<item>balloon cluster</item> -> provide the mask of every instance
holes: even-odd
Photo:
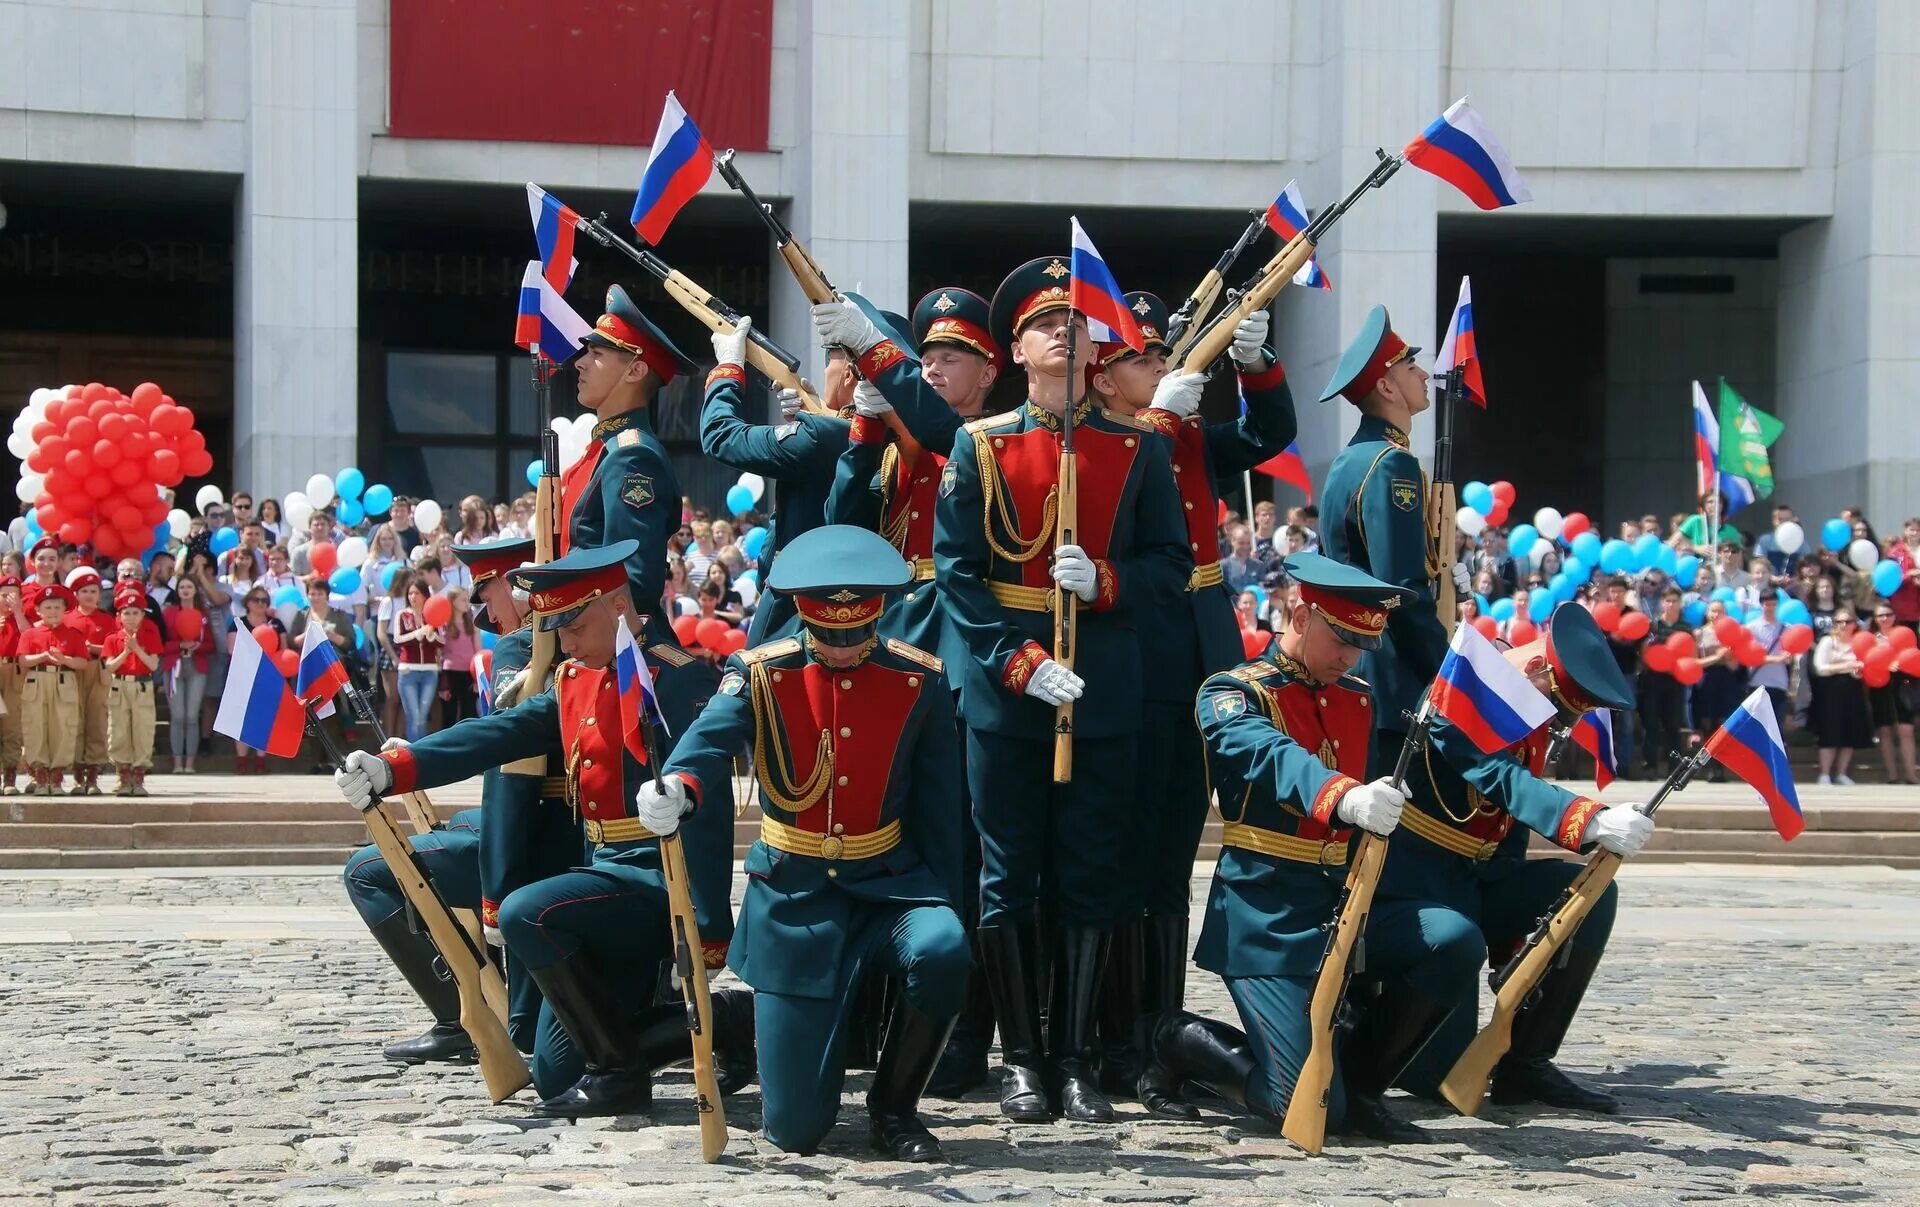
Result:
[[[14,423],[7,448],[24,463],[16,494],[34,506],[27,519],[30,532],[56,534],[61,541],[76,545],[91,544],[96,553],[109,558],[148,556],[166,543],[169,511],[162,489],[178,486],[184,478],[209,473],[214,463],[203,436],[194,426],[194,415],[151,382],[141,383],[130,396],[98,382],[36,391]]]
[[[672,628],[682,645],[691,648],[701,648],[725,657],[744,649],[747,643],[747,633],[718,618],[702,618],[691,616],[680,616],[673,621]]]
[[[395,495],[391,488],[383,484],[368,485],[364,473],[356,467],[348,466],[332,476],[318,472],[308,479],[303,490],[292,491],[281,499],[283,520],[294,530],[302,529],[316,510],[332,505],[339,523],[348,527],[357,526],[370,517],[380,517],[390,513]],[[418,518],[425,514],[429,501],[423,501],[416,510],[416,519],[423,532],[433,527]],[[434,503],[432,513],[436,526],[439,518],[439,506]]]
[[[550,427],[556,434],[559,447],[559,466],[554,470],[556,474],[563,472],[583,456],[592,438],[592,432],[597,420],[594,414],[588,413],[570,419],[556,416],[550,422]],[[536,458],[528,463],[525,472],[529,488],[536,486],[544,468],[542,459]],[[422,522],[419,526],[423,532],[432,527]]]
[[[760,475],[749,471],[741,474],[735,484],[728,489],[725,498],[726,507],[729,514],[736,515],[752,510],[763,497],[766,486],[765,479]],[[758,553],[749,553],[750,557],[757,558]]]
[[[1916,638],[1911,630],[1897,626],[1888,633],[1884,643],[1868,632],[1856,632],[1851,642],[1852,651],[1862,665],[1861,679],[1871,688],[1887,687],[1894,673],[1920,678],[1920,649],[1916,649]]]

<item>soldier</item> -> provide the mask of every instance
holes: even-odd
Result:
[[[988,302],[957,285],[929,290],[914,309],[912,340],[890,331],[886,337],[909,354],[917,345],[919,361],[903,358],[877,373],[870,388],[855,388],[855,415],[827,505],[828,522],[858,525],[880,533],[908,560],[915,580],[898,600],[891,601],[881,620],[882,631],[957,664],[967,656],[944,621],[932,556],[937,490],[952,442],[951,428],[927,446],[895,439],[882,419],[898,399],[902,410],[945,406],[957,422],[979,418],[1006,355],[987,332]],[[994,1021],[976,942],[965,1006],[926,1091],[940,1097],[959,1097],[986,1081]],[[972,936],[978,926],[980,849],[962,782],[962,820],[962,918]]]
[[[109,752],[117,772],[116,795],[143,797],[149,795],[144,785],[146,770],[151,764],[156,723],[153,674],[159,663],[163,646],[157,627],[147,618],[145,589],[136,582],[119,585],[113,594],[117,625],[102,642],[102,665],[110,679],[107,693],[109,701]]]
[[[16,775],[24,762],[21,691],[25,673],[19,660],[19,643],[24,634],[32,625],[32,620],[22,604],[22,585],[18,576],[10,574],[0,575],[0,708],[0,782],[0,795],[17,795]]]
[[[1180,1010],[1158,1017],[1146,1035],[1147,1067],[1138,1090],[1143,1103],[1174,1095],[1183,1082],[1196,1083],[1235,1104],[1276,1120],[1284,1116],[1311,1043],[1308,1008],[1330,924],[1343,889],[1353,826],[1381,835],[1394,834],[1406,798],[1386,776],[1364,783],[1377,710],[1367,684],[1348,673],[1365,651],[1377,650],[1389,617],[1413,593],[1314,554],[1295,554],[1282,564],[1300,591],[1283,631],[1262,656],[1205,681],[1196,711],[1225,828],[1195,960],[1200,967],[1224,977],[1245,1031]],[[1405,1014],[1372,1011],[1339,1048],[1328,1100],[1327,1130],[1404,1143],[1429,1139],[1427,1133],[1394,1117],[1380,1099],[1462,994],[1470,994],[1483,948],[1474,927],[1454,912],[1411,899],[1386,906],[1376,900],[1364,931],[1366,975],[1422,988],[1401,994]]]
[[[1541,780],[1551,725],[1544,725],[1505,753],[1486,756],[1459,730],[1443,721],[1435,724],[1426,758],[1416,760],[1408,781],[1411,807],[1403,814],[1402,834],[1391,844],[1375,904],[1411,899],[1436,902],[1476,923],[1497,963],[1522,941],[1584,866],[1578,862],[1525,858],[1530,832],[1572,852],[1599,845],[1627,857],[1639,851],[1652,831],[1654,822],[1631,803],[1608,805]],[[1552,1062],[1604,951],[1616,910],[1617,886],[1610,885],[1566,948],[1567,956],[1542,982],[1538,996],[1514,1020],[1512,1047],[1496,1069],[1489,1092],[1496,1103],[1542,1102],[1548,1105],[1611,1113],[1613,1098],[1570,1081]],[[1607,639],[1584,608],[1568,602],[1555,610],[1543,635],[1505,655],[1559,706],[1563,723],[1597,707],[1631,709],[1633,695],[1609,650]],[[1469,985],[1459,1008],[1402,1081],[1413,1092],[1431,1095],[1475,1034],[1475,986]],[[1388,1012],[1403,1008],[1390,991],[1377,1007]]]
[[[875,1146],[901,1161],[942,1161],[941,1147],[917,1117],[917,1101],[941,1051],[963,993],[969,954],[956,906],[960,893],[960,797],[954,773],[959,758],[951,698],[939,657],[876,632],[886,596],[911,581],[907,563],[876,533],[831,524],[794,539],[769,577],[768,588],[793,598],[806,632],[732,655],[718,696],[677,747],[660,786],[641,786],[640,816],[656,832],[670,832],[708,789],[729,779],[733,755],[750,748],[761,788],[762,834],[746,859],[747,886],[730,967],[754,989],[765,1135],[783,1151],[812,1153],[834,1124],[845,1071],[844,1034],[852,992],[869,969],[900,976],[903,982],[867,1100]]]
[[[1069,312],[1065,257],[1047,256],[1025,263],[1004,280],[990,305],[990,333],[1028,373],[1027,401],[1012,413],[967,424],[943,470],[934,537],[935,568],[947,617],[969,652],[960,672],[968,778],[983,850],[981,944],[1003,1041],[1002,1112],[1016,1119],[1110,1120],[1112,1112],[1092,1069],[1092,1017],[1112,927],[1135,888],[1115,877],[1128,837],[1112,821],[1113,801],[1131,799],[1142,716],[1142,656],[1133,629],[1180,596],[1188,576],[1189,552],[1167,447],[1150,426],[1100,410],[1084,392],[1084,366],[1092,351],[1084,320]],[[1055,545],[1063,422],[1076,425],[1078,542]],[[1040,1029],[1041,909],[1043,894],[1056,929],[1049,1044],[1043,1058]],[[1071,670],[1050,656],[1058,592],[1078,597],[1077,665]],[[1072,780],[1054,783],[1054,733],[1060,705],[1074,701]],[[1072,388],[1068,380],[1069,342],[1075,346]]]
[[[24,757],[34,773],[33,793],[48,796],[62,793],[65,773],[73,761],[79,722],[78,672],[88,665],[86,637],[81,629],[66,623],[67,612],[74,602],[73,593],[58,581],[44,586],[37,581],[25,591],[27,607],[38,615],[39,621],[19,639],[18,656],[26,677],[21,694]]]
[[[1449,563],[1453,552],[1434,550],[1427,518],[1428,483],[1407,437],[1414,416],[1429,409],[1428,374],[1413,360],[1418,351],[1392,331],[1385,307],[1374,306],[1344,354],[1319,400],[1345,396],[1363,414],[1354,436],[1331,464],[1326,481],[1327,520],[1321,535],[1324,554],[1414,593],[1407,605],[1393,611],[1382,646],[1361,661],[1362,676],[1374,686],[1381,730],[1373,755],[1390,767],[1413,712],[1444,657],[1449,635],[1437,616],[1433,583],[1439,574],[1449,572],[1461,597],[1470,593],[1470,574],[1464,563]]]
[[[1146,732],[1154,738],[1141,744],[1130,850],[1136,855],[1143,916],[1116,929],[1102,1008],[1103,1086],[1110,1093],[1133,1093],[1140,1069],[1133,1024],[1139,1015],[1177,1011],[1184,1002],[1190,879],[1209,804],[1202,745],[1193,721],[1193,699],[1205,677],[1241,663],[1245,654],[1231,597],[1221,575],[1216,527],[1220,484],[1281,452],[1298,429],[1284,368],[1266,347],[1270,319],[1264,310],[1238,324],[1230,351],[1244,405],[1237,421],[1209,424],[1197,415],[1205,374],[1167,371],[1167,306],[1154,293],[1136,292],[1125,295],[1147,341],[1141,354],[1122,342],[1099,345],[1093,385],[1113,411],[1148,422],[1168,438],[1192,563],[1186,586],[1188,608],[1175,607],[1153,625],[1138,626],[1143,658],[1157,669],[1146,680]],[[1156,1113],[1196,1119],[1193,1108],[1174,1099],[1146,1104]]]
[[[99,607],[103,585],[100,575],[91,565],[80,565],[67,574],[66,585],[76,601],[65,622],[83,633],[88,653],[88,664],[74,672],[79,692],[79,730],[75,737],[75,783],[71,795],[100,795],[99,772],[108,757],[109,717],[108,674],[101,661],[103,644],[120,626],[114,613]]]
[[[536,623],[555,633],[568,659],[556,668],[552,686],[509,709],[462,722],[399,750],[351,754],[335,781],[350,802],[452,783],[505,762],[560,752],[567,768],[567,791],[595,848],[592,862],[515,890],[500,904],[498,920],[511,959],[525,966],[544,997],[533,1061],[539,1115],[573,1117],[647,1113],[651,1106],[651,1069],[690,1054],[680,1002],[649,1009],[660,963],[671,951],[667,901],[656,836],[633,811],[634,792],[644,772],[625,744],[612,664],[617,624],[641,632],[644,618],[627,588],[636,542],[624,539],[602,549],[577,548],[564,558],[510,572],[511,585],[528,592]],[[717,808],[687,828],[686,844],[692,891],[709,966],[718,966],[730,935],[731,811]],[[751,1059],[751,996],[721,993],[714,996],[716,1053],[739,1067]],[[576,1082],[563,1085],[565,1071],[584,1068]],[[676,689],[660,684],[663,707]]]

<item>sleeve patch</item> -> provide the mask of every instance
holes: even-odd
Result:
[[[1245,698],[1237,693],[1223,693],[1215,696],[1211,702],[1212,716],[1215,721],[1225,722],[1245,712]]]
[[[799,431],[800,425],[796,422],[788,422],[778,426],[775,430],[775,436],[777,440],[784,441]]]
[[[943,470],[939,490],[940,495],[944,497],[949,496],[957,486],[957,466],[949,459]]]
[[[1390,498],[1394,507],[1405,512],[1413,512],[1418,506],[1420,489],[1418,482],[1402,479],[1391,479],[1390,484]]]
[[[729,671],[722,679],[718,689],[721,694],[729,696],[738,696],[744,688],[746,681],[745,676],[738,671]]]
[[[648,475],[635,473],[627,475],[624,480],[620,492],[621,498],[635,509],[644,508],[655,501],[656,496],[652,478]]]

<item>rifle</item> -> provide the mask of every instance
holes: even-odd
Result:
[[[1440,411],[1437,417],[1432,496],[1428,501],[1428,527],[1440,566],[1435,585],[1436,613],[1442,625],[1449,630],[1455,626],[1459,604],[1451,569],[1456,557],[1457,503],[1453,466],[1454,423],[1458,402],[1463,392],[1464,367],[1456,364],[1448,375]]]
[[[1238,323],[1268,306],[1312,255],[1328,229],[1368,190],[1381,187],[1399,169],[1405,159],[1377,148],[1378,163],[1366,178],[1339,202],[1325,210],[1308,224],[1307,228],[1292,239],[1249,282],[1225,295],[1230,305],[1207,324],[1188,342],[1178,366],[1182,371],[1205,372],[1227,351]]]
[[[412,792],[402,796],[402,803],[416,834],[426,834],[439,827],[441,823],[434,806],[424,792]],[[353,680],[351,671],[349,681],[344,690],[357,716],[372,731],[377,746],[384,750],[388,737],[371,702]]]
[[[1328,939],[1309,1003],[1310,1049],[1303,1062],[1282,1123],[1282,1134],[1311,1154],[1319,1154],[1324,1144],[1330,1091],[1334,1070],[1335,1031],[1346,1006],[1346,993],[1352,976],[1365,968],[1364,931],[1372,899],[1385,862],[1388,839],[1362,829],[1341,897],[1328,927]],[[1403,789],[1412,754],[1425,742],[1433,715],[1432,705],[1424,701],[1418,713],[1409,715],[1413,723],[1399,753],[1392,780]]]
[[[540,423],[541,471],[537,481],[534,525],[535,563],[546,563],[559,556],[561,540],[561,494],[559,476],[559,438],[552,425],[551,379],[557,367],[536,346],[531,357],[532,380]],[[528,665],[521,671],[522,696],[535,695],[556,661],[557,634],[534,625]],[[534,756],[501,766],[503,775],[542,777],[547,773],[546,756]]]
[[[1580,925],[1614,879],[1624,858],[1603,848],[1590,856],[1584,870],[1575,878],[1538,923],[1521,948],[1502,968],[1488,976],[1495,997],[1492,1017],[1442,1080],[1439,1090],[1448,1102],[1468,1117],[1478,1113],[1495,1066],[1511,1047],[1514,1017],[1533,998],[1540,983],[1556,964]],[[1643,811],[1650,817],[1671,794],[1685,788],[1693,776],[1710,761],[1703,748],[1681,759]]]
[[[714,1064],[712,1029],[713,1016],[697,916],[690,895],[689,880],[680,833],[676,832],[658,839],[663,876],[668,890],[673,959],[685,1005],[687,1026],[691,1034],[692,1059],[703,1162],[717,1162],[727,1146],[726,1122]],[[660,753],[651,716],[642,719],[641,727],[647,759],[656,789],[663,788]]]
[[[1169,359],[1177,360],[1190,341],[1189,328],[1205,321],[1224,288],[1224,276],[1266,228],[1265,211],[1255,210],[1251,221],[1238,238],[1219,258],[1181,305],[1170,317],[1166,337],[1170,350]]]
[[[1073,353],[1076,341],[1072,324],[1076,311],[1069,310],[1064,412],[1062,416],[1062,437],[1059,463],[1054,548],[1077,543],[1077,459],[1074,445],[1075,413],[1079,401]],[[1053,659],[1070,672],[1074,670],[1077,653],[1078,595],[1056,582],[1053,603],[1054,628]],[[1074,702],[1070,699],[1056,706],[1053,776],[1054,783],[1072,782]]]
[[[810,304],[816,305],[843,299],[802,243],[779,219],[772,206],[760,200],[734,165],[735,151],[729,148],[714,157],[714,165],[727,183],[749,201],[775,241],[776,247]],[[897,412],[889,410],[883,416],[884,421],[901,445],[911,463],[923,449],[909,432]]]
[[[508,1036],[503,1020],[508,1009],[504,981],[469,932],[457,922],[434,885],[430,874],[377,796],[362,812],[369,832],[407,902],[422,923],[458,989],[460,1001],[460,1024],[473,1042],[491,1100],[498,1104],[532,1083],[527,1064]],[[307,724],[331,760],[344,765],[344,753],[320,723],[315,703],[307,705]]]
[[[657,279],[671,298],[716,334],[732,332],[743,315],[649,251],[631,243],[611,225],[605,212],[593,219],[578,217],[575,228],[609,249],[620,251]],[[746,361],[770,380],[799,394],[804,408],[822,414],[834,413],[799,378],[799,361],[755,327],[749,331]]]

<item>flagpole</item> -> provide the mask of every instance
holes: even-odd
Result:
[[[1245,497],[1246,515],[1246,521],[1251,527],[1253,520],[1255,502],[1252,489],[1251,469],[1243,469],[1242,475],[1243,479],[1243,492]]]

